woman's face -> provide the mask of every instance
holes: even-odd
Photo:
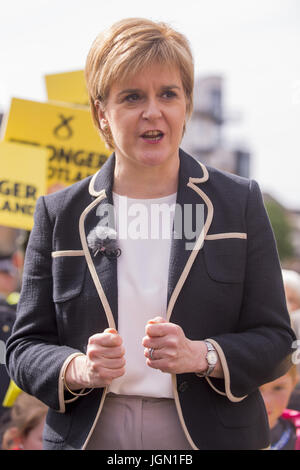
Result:
[[[136,74],[133,78],[112,85],[106,105],[103,111],[98,108],[99,121],[102,128],[108,123],[114,140],[116,156],[125,164],[139,166],[142,170],[146,166],[162,166],[167,165],[178,160],[179,147],[182,137],[186,114],[186,100],[179,70],[175,67],[171,67],[154,64]]]
[[[275,380],[260,387],[260,390],[263,398],[268,416],[270,430],[276,425],[278,419],[281,415],[288,404],[290,397],[295,385],[293,377],[289,372],[283,376]]]

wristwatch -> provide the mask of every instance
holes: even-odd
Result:
[[[204,342],[205,342],[207,349],[206,359],[208,364],[208,367],[205,372],[201,373],[196,374],[201,377],[205,377],[210,376],[214,369],[217,363],[218,359],[218,355],[214,347],[210,342],[205,340]]]

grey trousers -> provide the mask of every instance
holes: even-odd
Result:
[[[86,450],[190,450],[192,449],[183,432],[178,416],[174,400],[172,399],[117,395],[110,392],[106,398],[103,408],[93,433],[86,447]]]

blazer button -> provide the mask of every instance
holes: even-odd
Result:
[[[182,393],[186,391],[187,390],[189,386],[188,382],[185,381],[181,383],[178,387],[179,392],[183,392]]]

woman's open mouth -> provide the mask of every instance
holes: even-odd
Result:
[[[143,133],[141,136],[144,141],[148,143],[154,144],[160,142],[163,138],[164,134],[162,131],[158,130],[151,130]]]

